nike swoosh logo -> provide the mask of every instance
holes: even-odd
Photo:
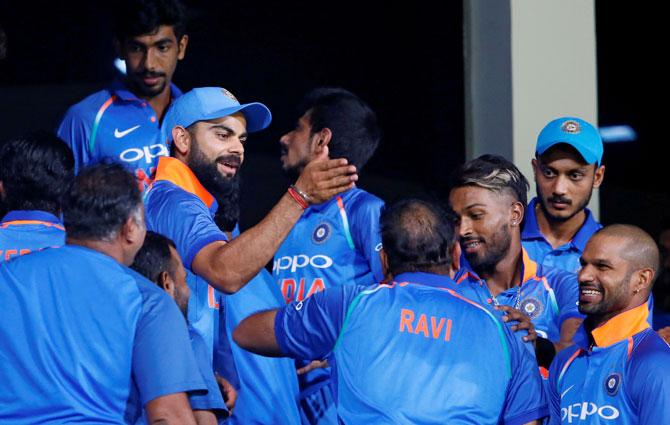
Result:
[[[561,395],[561,399],[575,386],[573,385],[571,386],[564,391]]]
[[[114,132],[114,136],[117,138],[121,138],[125,136],[135,130],[141,126],[139,125],[137,125],[135,126],[123,131],[119,131],[117,127]]]

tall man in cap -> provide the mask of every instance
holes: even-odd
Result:
[[[552,424],[598,424],[609,423],[642,424],[670,424],[670,404],[667,399],[670,392],[670,348],[651,328],[648,322],[649,309],[647,303],[659,265],[659,252],[653,239],[639,228],[629,225],[611,225],[600,230],[589,240],[581,257],[582,268],[579,273],[579,311],[587,316],[574,339],[576,345],[559,353],[551,366],[548,389]]]
[[[172,82],[177,63],[184,58],[188,41],[185,12],[179,0],[125,0],[115,5],[115,34],[114,43],[118,54],[126,66],[126,76],[105,89],[89,96],[68,109],[56,133],[73,149],[76,170],[107,157],[125,165],[146,185],[156,166],[157,157],[168,155],[168,147],[161,138],[161,122],[171,102],[182,94]]]
[[[260,223],[240,234],[225,233],[215,224],[214,215],[219,204],[224,204],[238,182],[235,178],[244,158],[244,146],[248,133],[265,129],[271,121],[270,111],[260,103],[240,104],[230,92],[222,88],[208,87],[195,89],[178,99],[167,114],[165,125],[172,130],[166,133],[166,140],[171,141],[171,157],[160,157],[154,183],[146,195],[148,228],[173,239],[189,273],[188,282],[193,295],[189,307],[189,320],[204,338],[211,352],[225,343],[228,337],[218,340],[220,299],[215,290],[231,295],[243,289],[239,295],[246,299],[234,302],[235,296],[223,299],[227,306],[224,330],[251,312],[246,310],[264,303],[282,302],[276,286],[263,269],[309,204],[322,202],[352,187],[357,178],[355,167],[347,164],[345,159],[328,160],[326,151],[323,160],[316,161],[305,168],[294,184]],[[243,423],[256,415],[261,423],[297,423],[297,384],[292,364],[285,362],[245,367],[245,363],[259,360],[237,356],[232,350],[240,382],[240,389],[233,421],[236,417]],[[261,379],[246,378],[247,373],[265,374]]]
[[[593,189],[598,188],[603,182],[605,167],[602,163],[603,147],[601,136],[596,128],[582,119],[570,117],[556,119],[547,124],[538,136],[535,158],[532,160],[537,196],[529,202],[522,232],[522,242],[531,259],[545,265],[575,272],[579,269],[579,258],[588,240],[601,226],[587,207],[592,195]]]
[[[373,287],[353,284],[336,286],[279,309],[258,313],[246,319],[235,331],[235,341],[247,349],[269,356],[288,356],[296,358],[328,358],[335,366],[333,379],[338,414],[343,424],[418,424],[475,423],[535,424],[546,415],[546,402],[533,356],[491,312],[445,288],[453,284],[454,231],[452,218],[434,204],[416,200],[406,200],[385,209],[381,217],[383,248],[382,261],[386,274],[393,282]]]

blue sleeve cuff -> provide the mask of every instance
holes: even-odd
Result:
[[[194,258],[200,250],[211,243],[218,241],[222,241],[227,242],[227,237],[222,233],[218,234],[212,234],[197,241],[191,245],[186,257],[184,261],[185,266],[191,270],[192,270],[192,263]]]
[[[527,412],[523,412],[512,417],[505,417],[503,420],[504,425],[522,425],[532,421],[541,419],[549,415],[549,410],[547,404],[540,407]]]

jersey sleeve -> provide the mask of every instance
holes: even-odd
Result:
[[[89,143],[91,132],[91,125],[84,120],[78,112],[76,106],[72,106],[66,113],[57,130],[57,136],[63,140],[72,150],[75,162],[75,173],[78,173],[81,168],[88,164],[91,160],[91,153],[89,149]]]
[[[156,183],[156,187],[151,189],[146,201],[146,215],[148,228],[173,240],[186,268],[192,269],[192,263],[194,258],[201,249],[213,242],[220,241],[228,241],[225,235],[216,225],[210,212],[202,201],[197,197],[178,188],[169,182],[161,181]]]
[[[583,318],[584,316],[580,314],[578,309],[579,289],[578,279],[576,274],[569,272],[560,270],[555,270],[556,273],[552,287],[554,291],[559,311],[558,323],[560,327],[565,320],[571,318]]]
[[[546,417],[548,413],[546,397],[543,388],[542,381],[537,364],[533,355],[522,343],[507,326],[503,326],[509,350],[512,376],[507,388],[502,416],[502,423],[506,425],[521,425],[531,421]]]
[[[369,194],[365,193],[365,196],[360,197],[352,206],[349,212],[351,219],[352,238],[357,252],[361,253],[366,259],[374,276],[376,282],[380,282],[384,279],[379,252],[382,246],[379,222],[381,211],[384,205],[382,200]]]
[[[133,348],[132,373],[134,381],[137,385],[142,406],[158,397],[174,393],[207,390],[202,378],[195,359],[188,335],[185,320],[174,301],[158,287],[151,288],[147,282],[140,287],[143,299],[143,305],[137,325]]]
[[[303,301],[291,303],[279,310],[276,316],[274,325],[276,338],[281,351],[285,356],[307,360],[325,358],[333,350],[344,323],[350,305],[358,293],[365,288],[361,286],[339,286],[320,292]]]
[[[652,345],[647,341],[637,348],[631,360],[629,376],[626,381],[629,386],[627,393],[637,408],[639,424],[670,424],[670,375],[667,371],[670,366],[670,348],[655,333],[646,336],[647,339],[656,339]]]
[[[208,357],[206,344],[200,335],[191,331],[191,345],[200,373],[207,388],[207,392],[191,392],[188,397],[192,410],[212,410],[218,416],[224,414],[227,410],[211,366]]]

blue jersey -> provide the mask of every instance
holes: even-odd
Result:
[[[141,405],[158,397],[174,393],[204,389],[190,345],[184,319],[173,300],[162,290],[145,278],[106,255],[80,246],[67,245],[57,249],[49,249],[0,264],[0,302],[3,318],[0,322],[0,337],[3,360],[0,365],[0,422],[15,424],[56,424],[71,423],[94,424],[123,424],[133,381],[138,387]]]
[[[167,141],[161,136],[161,129],[155,112],[146,100],[138,98],[121,82],[116,82],[110,88],[94,93],[68,109],[57,131],[58,136],[70,146],[74,155],[76,172],[84,166],[96,163],[105,158],[111,158],[117,162],[124,164],[133,172],[139,180],[147,184],[156,164],[157,157],[169,155]],[[181,96],[181,91],[171,84],[171,92],[173,99]]]
[[[226,240],[226,236],[215,224],[213,218],[217,205],[211,194],[204,189],[190,169],[179,160],[169,157],[163,157],[159,159],[154,182],[147,191],[145,197],[145,211],[147,228],[173,240],[187,270],[187,283],[191,291],[188,309],[188,321],[205,342],[210,353],[213,353],[219,333],[218,327],[219,323],[220,294],[201,277],[192,272],[192,262],[196,254],[203,248],[213,242]]]
[[[547,241],[541,232],[537,221],[536,212],[537,198],[533,198],[528,205],[521,234],[523,246],[526,250],[531,259],[542,265],[556,268],[566,270],[570,272],[577,273],[581,267],[579,261],[586,244],[592,235],[603,226],[595,220],[589,208],[585,208],[586,218],[583,224],[570,242],[555,249]]]
[[[647,319],[649,312],[647,305],[643,305],[618,315],[591,332],[593,344],[583,326],[574,337],[575,345],[558,353],[551,366],[548,389],[551,416],[550,424],[670,424],[670,348],[649,326]]]
[[[315,293],[330,287],[348,284],[372,285],[383,280],[379,251],[381,247],[381,236],[379,230],[379,218],[383,202],[378,198],[360,189],[354,188],[322,204],[313,205],[306,209],[276,253],[273,265],[273,271],[286,302],[301,301]]]
[[[357,424],[381,423],[404,424],[522,424],[545,416],[547,408],[540,377],[533,356],[490,311],[458,295],[455,291],[443,288],[454,284],[448,277],[422,273],[408,273],[397,276],[394,283],[375,287],[353,286],[340,286],[288,306],[278,312],[275,321],[275,334],[282,353],[295,358],[327,358],[333,366],[335,391],[338,414],[344,423]]]
[[[456,279],[456,290],[465,297],[493,309],[496,304],[509,306],[517,308],[530,317],[539,335],[554,342],[560,341],[560,330],[563,322],[569,318],[583,318],[578,309],[579,286],[577,276],[573,273],[540,265],[533,261],[523,248],[522,253],[523,268],[521,284],[501,292],[494,300],[485,281],[477,276],[473,271],[462,268],[458,273]]]
[[[47,212],[34,210],[28,211],[12,211],[5,215],[0,223],[0,262],[35,251],[51,247],[59,247],[65,244],[65,230],[60,219]]]

